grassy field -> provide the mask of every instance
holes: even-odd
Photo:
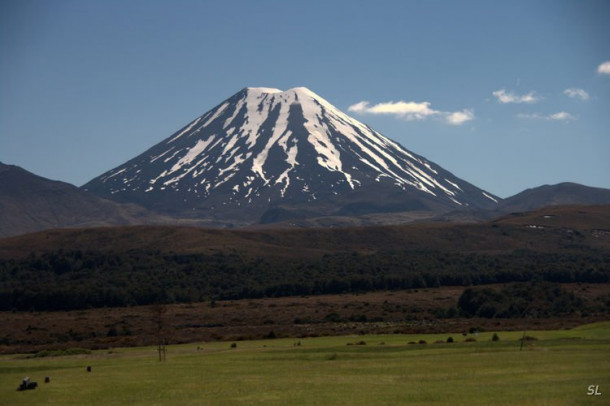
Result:
[[[567,330],[527,332],[537,341],[531,341],[520,351],[521,332],[498,332],[499,341],[492,342],[493,331],[465,336],[461,334],[348,336],[237,342],[237,348],[230,348],[230,342],[189,344],[168,347],[167,362],[159,362],[155,347],[106,350],[83,355],[37,358],[14,355],[0,357],[0,405],[333,405],[598,405],[606,404],[610,393],[610,321]],[[17,393],[16,388],[26,375],[39,383],[39,389]],[[601,396],[587,396],[590,385],[596,385]],[[453,337],[454,343],[435,343],[449,337]],[[45,375],[50,377],[50,383],[43,383]],[[475,338],[476,342],[465,342],[465,338]],[[424,340],[428,344],[407,344]],[[92,372],[86,372],[87,365],[92,367]]]

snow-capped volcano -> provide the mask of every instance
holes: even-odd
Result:
[[[214,218],[244,224],[258,222],[263,215],[278,208],[316,215],[359,214],[378,211],[431,210],[439,212],[461,208],[490,208],[497,203],[498,198],[454,176],[437,165],[415,154],[344,113],[307,88],[299,87],[283,91],[271,88],[245,88],[144,153],[90,181],[82,187],[101,196],[120,201],[135,202],[156,210],[193,217]]]

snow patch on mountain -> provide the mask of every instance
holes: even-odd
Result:
[[[487,198],[493,201],[493,202],[498,203],[498,200],[493,197],[490,195],[484,192],[481,193]]]

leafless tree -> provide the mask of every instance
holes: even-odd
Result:
[[[161,362],[166,360],[167,329],[165,316],[167,309],[164,304],[159,303],[152,306],[153,319],[155,326],[155,330],[159,360]]]

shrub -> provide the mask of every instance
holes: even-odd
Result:
[[[355,314],[357,315],[352,315],[349,317],[349,321],[356,322],[367,322],[367,316],[363,314]]]
[[[500,339],[497,333],[494,333],[492,337],[492,341],[495,342],[499,341]]]
[[[333,312],[328,314],[324,317],[324,321],[326,322],[330,322],[334,323],[336,322],[340,322],[341,320],[340,316],[336,313]]]
[[[471,317],[477,315],[481,317],[493,317],[498,309],[503,303],[505,299],[503,294],[491,288],[481,288],[477,289],[469,288],[463,292],[458,301],[458,307],[466,317]]]
[[[237,348],[237,343],[233,342],[232,344],[231,342],[230,348]]]
[[[337,353],[334,353],[329,355],[325,358],[328,360],[336,360],[338,357]]]
[[[457,308],[455,306],[451,306],[453,307],[450,307],[446,310],[445,315],[446,318],[455,318],[459,316],[459,312]]]
[[[469,337],[464,340],[466,342],[474,342],[478,341],[476,339],[472,337]]]
[[[449,343],[453,343],[454,341],[453,336],[452,338],[451,336],[447,338],[446,342]]]
[[[419,340],[418,343],[421,344],[427,344],[426,340]]]

